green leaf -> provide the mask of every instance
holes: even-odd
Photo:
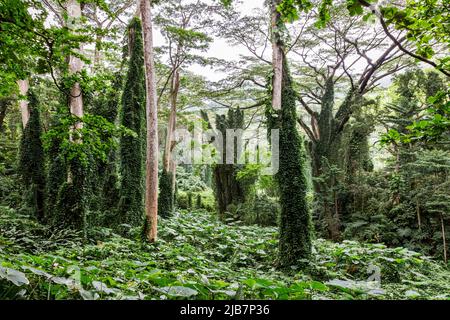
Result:
[[[165,287],[157,289],[155,289],[166,294],[173,297],[189,297],[196,296],[199,292],[191,288],[182,286],[168,286],[170,287]]]
[[[19,286],[27,285],[30,283],[25,274],[19,271],[12,269],[8,268],[0,267],[0,278],[6,279],[6,280],[11,282],[15,285],[21,287]]]

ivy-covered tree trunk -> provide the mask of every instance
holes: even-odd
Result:
[[[5,128],[4,125],[4,121],[6,117],[8,109],[10,106],[12,102],[12,100],[11,98],[7,98],[4,97],[0,98],[0,133],[3,133]]]
[[[96,164],[96,170],[93,174],[92,185],[93,191],[93,199],[90,206],[91,210],[100,211],[104,213],[100,221],[97,216],[92,222],[98,225],[112,227],[117,224],[119,216],[118,211],[120,195],[119,162],[120,164],[119,150],[115,148],[111,148],[105,159],[97,159]],[[114,78],[110,87],[104,88],[107,90],[102,90],[97,100],[93,104],[92,114],[105,118],[109,123],[115,123],[118,117],[119,107],[121,100],[124,76],[122,74],[122,69],[114,74]]]
[[[144,174],[143,145],[142,140],[145,139],[145,77],[143,44],[141,23],[138,18],[134,18],[129,25],[129,39],[130,55],[129,66],[122,99],[122,106],[120,118],[121,125],[133,131],[137,135],[133,136],[122,136],[120,143],[120,171],[121,179],[119,209],[120,221],[135,226],[141,225],[144,214]]]
[[[306,167],[306,156],[302,138],[296,128],[296,94],[293,89],[289,71],[285,57],[283,57],[282,103],[280,111],[274,110],[271,104],[267,105],[268,130],[279,129],[279,171],[276,176],[279,189],[281,209],[280,220],[279,265],[281,269],[302,265],[302,262],[310,257],[312,248],[312,221],[306,198],[307,194],[307,183],[305,171]]]
[[[23,132],[20,148],[20,158],[19,169],[23,179],[25,194],[24,192],[25,205],[41,223],[46,218],[45,207],[46,192],[45,165],[45,157],[42,142],[42,126],[40,117],[39,104],[34,93],[30,92],[28,96],[29,106],[29,118]]]
[[[55,200],[51,200],[52,215],[51,219],[53,224],[84,231],[84,236],[87,237],[87,217],[91,195],[90,184],[89,178],[93,170],[91,166],[86,164],[86,162],[93,164],[92,159],[85,160],[79,155],[69,158],[65,155],[56,153],[50,168],[50,172],[57,174],[56,181],[60,179],[59,174],[63,172],[66,174],[65,181],[59,184],[49,181],[48,190],[51,190]],[[72,54],[68,57],[68,77],[70,85],[67,89],[66,104],[63,113],[76,119],[74,123],[69,130],[69,143],[74,144],[81,145],[83,142],[82,132],[83,128],[84,106],[83,95],[81,84],[78,80],[73,80],[79,77],[84,68],[84,64],[78,55]],[[65,17],[65,25],[72,33],[76,34],[81,22],[82,16],[81,3],[76,0],[67,0],[67,14]],[[77,50],[79,54],[83,54],[82,46]],[[70,114],[67,114],[67,106]],[[49,178],[54,179],[50,174]]]
[[[336,189],[338,171],[339,167],[336,162],[340,145],[341,133],[335,130],[335,121],[333,113],[334,99],[334,85],[333,78],[330,77],[325,84],[325,91],[322,100],[321,110],[318,122],[318,127],[319,137],[312,145],[311,152],[313,175],[314,178],[313,183],[315,191],[316,201],[320,210],[319,215],[320,219],[325,221],[329,237],[334,240],[340,240],[340,220]]]
[[[307,190],[307,183],[305,171],[306,167],[306,158],[303,141],[296,127],[297,122],[296,107],[296,94],[292,86],[292,81],[284,50],[284,45],[281,32],[284,28],[280,13],[278,11],[279,0],[272,0],[271,7],[273,62],[273,74],[270,94],[272,98],[268,104],[266,110],[269,136],[273,130],[279,130],[279,170],[276,176],[279,190],[281,209],[280,218],[279,251],[278,256],[280,269],[287,269],[292,266],[301,266],[305,260],[310,257],[312,249],[312,221],[306,198]]]
[[[239,144],[234,143],[234,147],[233,164],[227,163],[227,150],[226,146],[230,143],[227,136],[227,130],[242,130],[244,126],[244,112],[239,109],[230,109],[227,115],[217,115],[216,120],[216,129],[222,134],[224,150],[223,151],[223,159],[224,163],[214,165],[213,173],[214,179],[214,188],[218,206],[219,216],[224,219],[229,206],[232,204],[239,204],[245,202],[245,190],[241,183],[237,178],[237,174],[239,170],[238,159],[238,150]]]

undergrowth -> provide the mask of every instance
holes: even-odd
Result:
[[[206,212],[180,212],[169,219],[161,220],[159,242],[153,246],[139,241],[139,229],[129,229],[127,238],[115,234],[112,230],[103,228],[91,230],[88,241],[84,241],[81,234],[68,231],[59,231],[41,225],[7,208],[0,208],[0,299],[230,299],[450,299],[450,272],[444,265],[429,258],[403,248],[388,248],[380,244],[366,244],[350,241],[339,244],[321,240],[314,241],[314,255],[303,270],[292,269],[290,273],[282,273],[276,270],[277,229],[253,226],[225,225]]]

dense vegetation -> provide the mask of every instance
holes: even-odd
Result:
[[[388,248],[381,244],[361,244],[350,240],[339,244],[321,240],[314,241],[315,256],[303,270],[293,270],[288,274],[275,270],[273,257],[277,250],[277,228],[223,224],[210,214],[203,211],[188,212],[183,211],[160,223],[160,239],[157,246],[139,243],[139,229],[129,229],[126,238],[116,235],[111,229],[101,228],[93,230],[89,243],[84,243],[80,234],[69,232],[53,232],[44,226],[31,221],[2,207],[0,219],[0,228],[2,232],[0,256],[3,262],[0,284],[3,298],[44,299],[231,299],[449,299],[450,275],[443,266],[419,254],[403,248]],[[381,276],[381,287],[375,276],[379,267]]]
[[[370,0],[270,0],[256,4],[253,11],[239,1],[68,0],[64,1],[0,0],[0,299],[137,299],[450,299],[449,243],[450,239],[450,69],[447,3],[442,0],[407,0],[392,4]]]

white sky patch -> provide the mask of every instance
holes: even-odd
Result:
[[[216,58],[231,61],[238,61],[241,55],[248,55],[248,51],[244,48],[239,46],[233,46],[228,43],[226,39],[214,37],[214,40],[211,44],[209,50],[205,53],[202,54],[209,58]],[[193,65],[188,68],[189,71],[202,76],[211,81],[218,81],[222,79],[226,76],[226,73],[216,71],[211,68],[199,65]],[[264,9],[264,0],[244,0],[242,1],[236,1],[234,5],[239,12],[243,15],[251,15],[255,9]],[[166,43],[164,38],[159,29],[155,27],[154,30],[154,45],[158,47],[162,46]]]

